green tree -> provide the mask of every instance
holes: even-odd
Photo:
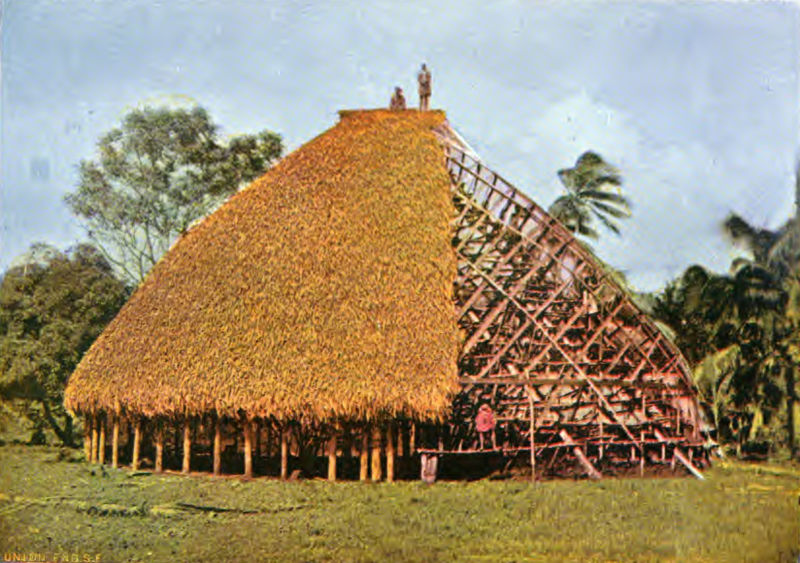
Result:
[[[573,168],[559,170],[558,175],[566,191],[564,195],[558,197],[551,205],[548,211],[569,230],[596,240],[599,235],[594,226],[595,220],[616,234],[621,233],[616,220],[629,217],[631,205],[627,198],[621,193],[622,177],[617,169],[603,160],[601,156],[588,150],[578,158]]]
[[[99,141],[97,160],[81,161],[79,186],[64,199],[72,211],[84,224],[91,239],[117,271],[129,282],[138,283],[177,237],[185,232],[193,222],[211,212],[240,187],[262,174],[283,152],[282,138],[277,134],[266,130],[254,135],[238,135],[223,143],[217,127],[202,107],[190,109],[143,108],[132,111],[124,117],[120,126],[103,135]]]
[[[124,283],[115,277],[111,267],[97,249],[88,245],[79,245],[65,253],[45,245],[34,245],[29,254],[6,271],[0,280],[0,398],[7,401],[22,400],[29,405],[29,413],[49,426],[65,445],[72,445],[72,420],[63,407],[63,392],[67,379],[84,353],[125,302],[129,292]]]
[[[733,241],[743,245],[752,257],[735,259],[728,275],[714,274],[698,266],[690,267],[679,280],[668,285],[657,300],[656,315],[674,329],[677,344],[693,365],[696,382],[715,421],[721,441],[735,445],[739,452],[746,448],[757,448],[775,451],[786,447],[796,456],[799,418],[797,389],[797,372],[800,365],[800,280],[798,273],[797,217],[793,218],[777,231],[754,227],[737,215],[730,215],[723,225]]]

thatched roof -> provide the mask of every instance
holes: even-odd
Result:
[[[443,112],[342,111],[340,123],[301,147],[183,236],[155,267],[83,359],[68,383],[64,404],[73,411],[120,408],[147,416],[208,412],[282,417],[372,417],[401,413],[421,418],[439,415],[449,407],[451,394],[457,390],[457,351],[459,340],[452,297],[457,262],[451,245],[453,208],[443,152],[431,130],[445,120]]]

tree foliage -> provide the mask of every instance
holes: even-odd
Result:
[[[22,399],[33,407],[30,412],[50,426],[64,444],[72,444],[71,417],[63,410],[63,392],[67,379],[84,353],[128,298],[128,288],[115,277],[109,264],[96,248],[83,244],[64,253],[45,245],[34,245],[26,258],[7,270],[0,281],[0,398],[7,400]]]
[[[211,212],[240,187],[262,174],[283,152],[282,138],[277,134],[266,130],[254,135],[240,135],[223,142],[217,126],[202,107],[189,109],[148,108],[133,110],[124,117],[120,126],[103,135],[99,141],[97,159],[80,162],[80,180],[76,190],[66,196],[66,202],[74,214],[84,222],[90,237],[118,272],[131,282],[138,283],[177,237],[186,231],[193,222]]]
[[[734,214],[725,221],[725,228],[734,241],[744,243],[752,258],[734,260],[729,274],[713,274],[698,266],[692,266],[658,296],[655,314],[674,329],[677,343],[694,367],[695,380],[715,423],[721,441],[734,445],[739,453],[748,449],[776,451],[785,448],[796,454],[799,425],[797,375],[800,364],[800,279],[798,275],[798,252],[796,236],[796,217],[776,232],[752,226]]]
[[[595,239],[600,236],[594,226],[595,220],[616,234],[620,233],[617,220],[630,217],[630,202],[621,192],[622,178],[618,170],[603,160],[601,156],[589,150],[580,156],[573,168],[559,170],[558,175],[567,193],[559,197],[552,203],[548,211],[570,231]]]

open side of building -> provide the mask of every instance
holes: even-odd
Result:
[[[328,458],[328,477],[335,480],[339,468],[362,479],[394,479],[396,458],[406,461],[417,452],[427,459],[455,455],[528,455],[535,474],[545,474],[569,460],[588,476],[599,477],[607,464],[680,463],[699,475],[697,465],[706,462],[697,403],[684,359],[614,281],[597,259],[554,219],[478,160],[438,111],[342,111],[340,123],[291,154],[181,238],[151,272],[122,311],[90,349],[71,378],[65,394],[66,407],[85,416],[87,457],[119,464],[121,452],[133,467],[197,469],[223,472],[290,474],[290,456],[301,457],[307,474],[320,453]],[[492,413],[492,430],[475,427],[481,406]]]

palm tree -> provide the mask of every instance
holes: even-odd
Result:
[[[558,175],[567,193],[557,198],[551,205],[548,212],[569,230],[596,240],[599,234],[593,226],[595,219],[608,229],[619,235],[620,231],[615,219],[629,218],[631,205],[627,198],[620,193],[622,178],[619,171],[613,166],[604,161],[596,152],[586,151],[578,158],[573,168],[559,170]]]

